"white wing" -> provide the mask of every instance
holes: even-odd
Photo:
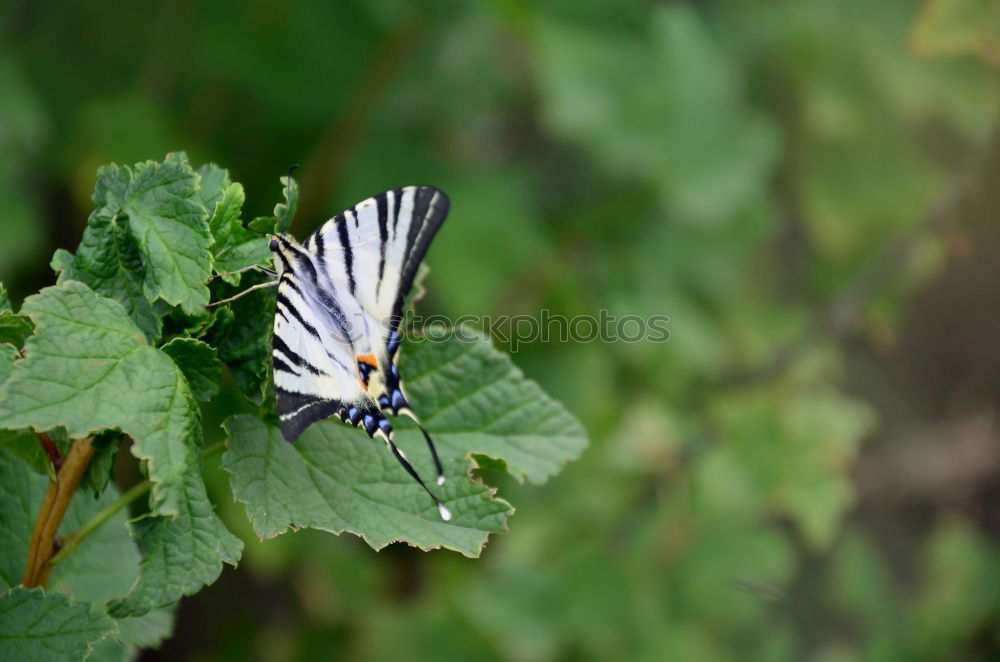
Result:
[[[448,213],[449,201],[443,193],[433,187],[423,186],[410,186],[385,192],[364,200],[325,223],[307,239],[304,246],[324,263],[332,281],[349,292],[380,327],[368,331],[379,338],[373,344],[375,350],[387,350],[384,358],[392,360],[396,347],[390,347],[392,335],[399,328],[404,300],[412,287],[414,277],[431,241]]]
[[[387,425],[375,402],[368,396],[361,381],[351,338],[355,335],[337,302],[337,292],[320,289],[312,278],[315,271],[309,255],[292,241],[283,237],[281,249],[283,267],[278,287],[272,344],[273,369],[277,409],[283,435],[292,442],[312,423],[336,415],[355,424],[362,424],[371,435],[382,425]]]
[[[433,187],[417,186],[388,191],[355,205],[324,224],[301,246],[287,235],[279,234],[270,242],[279,276],[272,351],[277,410],[284,438],[293,442],[309,424],[335,415],[365,429],[370,436],[379,433],[402,466],[427,492],[437,505],[442,519],[448,520],[451,514],[425,484],[392,440],[392,428],[381,409],[416,417],[405,400],[394,358],[400,342],[398,333],[404,301],[433,236],[441,226],[450,205],[446,196]],[[440,486],[446,478],[430,435],[420,426],[433,457]]]

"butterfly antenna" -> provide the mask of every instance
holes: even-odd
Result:
[[[445,474],[435,445],[430,435],[421,423],[412,410],[407,407],[398,412],[404,414],[411,418],[417,425],[424,437],[433,459],[434,464],[437,472],[437,483],[439,486],[444,484],[445,480]]]
[[[429,489],[408,460],[405,455],[380,428],[377,433],[382,436],[391,451],[398,461],[410,475],[425,491],[437,505],[441,519],[448,522],[451,518],[451,512],[444,505]]]

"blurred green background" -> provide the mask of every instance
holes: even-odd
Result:
[[[1000,451],[995,419],[1000,391],[1000,228],[997,224],[1000,4],[984,0],[613,2],[444,1],[250,2],[180,0],[154,3],[7,2],[0,16],[0,278],[18,299],[54,281],[47,264],[55,248],[74,249],[86,220],[96,168],[187,151],[193,162],[216,161],[246,186],[248,214],[265,215],[279,196],[278,176],[297,161],[303,199],[292,231],[301,237],[340,208],[388,187],[427,182],[449,193],[453,212],[427,257],[431,269],[422,314],[563,314],[668,315],[668,343],[528,343],[514,361],[584,421],[593,442],[586,455],[541,489],[489,476],[518,507],[509,534],[493,537],[480,561],[395,545],[377,554],[355,538],[307,531],[258,544],[218,470],[209,477],[221,514],[248,543],[242,566],[180,606],[174,637],[148,659],[459,659],[464,660],[689,659],[833,660],[976,659],[1000,656]],[[207,415],[208,435],[239,398],[231,389]]]

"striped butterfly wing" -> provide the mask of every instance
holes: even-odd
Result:
[[[381,410],[415,415],[404,399],[394,358],[399,345],[399,327],[404,301],[430,242],[446,216],[449,204],[444,194],[434,188],[419,186],[388,191],[355,205],[324,224],[302,245],[286,234],[276,234],[270,245],[279,277],[272,347],[276,401],[282,432],[287,441],[293,441],[312,423],[334,416],[364,427],[370,436],[380,435],[396,459],[433,500],[443,521],[452,515],[427,486],[392,439],[392,427]],[[430,434],[420,426],[433,457],[440,485],[446,479]]]
[[[273,371],[277,409],[283,436],[290,441],[295,441],[304,429],[315,422],[337,415],[343,419],[348,410],[363,407],[368,399],[356,375],[356,362],[349,338],[338,318],[323,306],[322,297],[315,292],[316,284],[310,281],[302,264],[292,261],[282,272],[278,287],[272,344]]]
[[[434,236],[442,224],[449,210],[449,199],[440,191],[430,186],[410,186],[384,192],[363,201],[339,214],[317,229],[305,242],[305,247],[315,255],[320,256],[330,280],[356,300],[364,314],[364,338],[359,344],[365,383],[369,394],[382,408],[397,414],[402,410],[411,413],[402,394],[398,371],[394,363],[399,344],[399,331],[405,299],[411,289],[418,269]]]

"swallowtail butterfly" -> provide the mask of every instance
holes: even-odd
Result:
[[[277,292],[272,345],[274,384],[281,431],[288,442],[294,442],[308,425],[334,416],[381,438],[405,470],[424,488],[437,505],[442,519],[449,520],[452,515],[430,490],[393,440],[393,428],[386,415],[406,415],[415,420],[423,433],[437,469],[439,486],[446,479],[431,437],[417,419],[406,398],[396,362],[404,302],[431,241],[447,215],[450,201],[440,190],[426,186],[411,186],[384,192],[359,203],[330,219],[301,243],[285,232],[274,233],[269,244],[275,264]]]

